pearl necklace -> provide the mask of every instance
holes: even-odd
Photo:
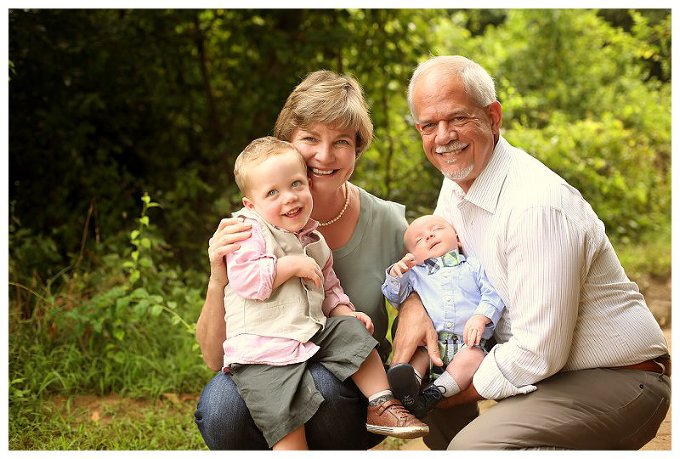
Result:
[[[343,207],[338,215],[334,218],[326,222],[319,222],[318,226],[323,227],[328,226],[336,222],[342,218],[344,214],[348,207],[350,200],[350,196],[348,186],[346,181],[345,184],[346,200]]]

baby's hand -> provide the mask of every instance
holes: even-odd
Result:
[[[408,252],[404,257],[393,265],[389,272],[390,276],[395,277],[402,277],[404,273],[411,269],[416,264],[414,255]]]
[[[480,314],[475,314],[465,323],[463,334],[464,343],[469,346],[479,345],[486,325],[492,321],[489,318]]]
[[[370,317],[366,313],[356,311],[354,314],[357,319],[362,322],[368,331],[368,332],[372,334],[374,330],[374,326]]]

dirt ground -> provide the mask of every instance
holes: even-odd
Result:
[[[671,281],[664,283],[640,283],[640,288],[645,296],[648,306],[662,327],[672,356],[671,340],[672,336],[671,329]],[[671,436],[672,436],[671,422],[672,414],[672,403],[671,408],[660,427],[656,437],[641,449],[649,451],[670,451],[672,446]],[[403,444],[397,449],[402,450],[429,450],[421,439],[414,439]],[[483,412],[496,402],[490,401],[484,401],[480,403],[480,411]],[[389,445],[380,444],[374,449],[391,449]]]

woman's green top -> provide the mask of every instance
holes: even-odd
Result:
[[[403,238],[407,225],[405,217],[405,206],[378,198],[358,187],[360,194],[360,216],[355,230],[350,240],[343,246],[333,251],[333,268],[344,290],[358,311],[362,311],[370,316],[375,326],[373,335],[380,343],[378,351],[384,363],[391,352],[391,345],[387,338],[388,318],[385,301],[381,289],[387,267],[399,260],[404,255]]]

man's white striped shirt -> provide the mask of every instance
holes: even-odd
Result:
[[[622,366],[641,362],[668,352],[664,336],[635,284],[628,279],[605,232],[604,225],[578,191],[536,159],[511,145],[501,137],[488,164],[466,194],[451,180],[445,178],[435,213],[447,219],[457,230],[465,253],[479,259],[507,308],[495,331],[499,343],[485,359],[474,377],[473,383],[479,394],[488,399],[498,399],[525,392],[526,387],[557,372],[590,368]]]

